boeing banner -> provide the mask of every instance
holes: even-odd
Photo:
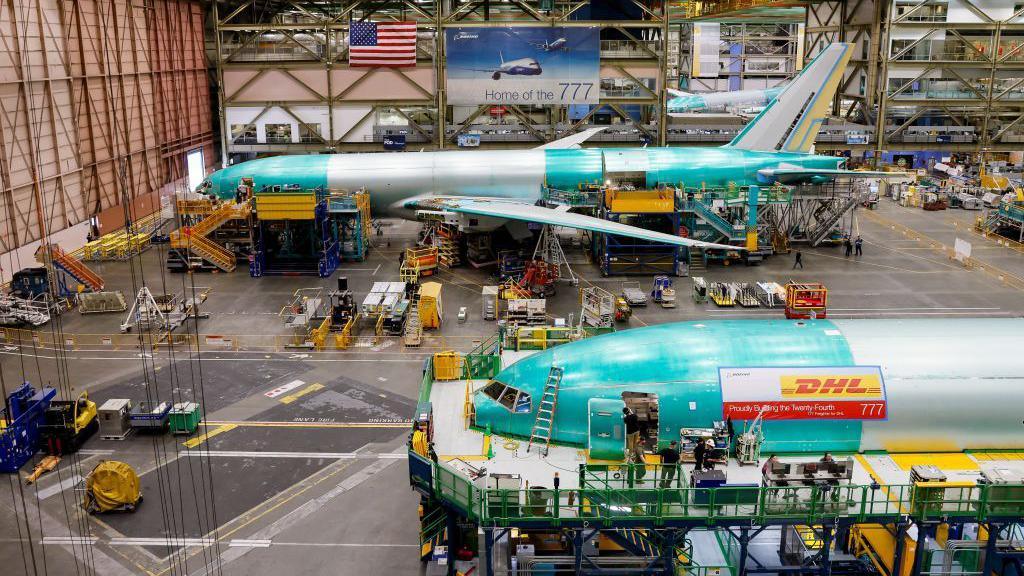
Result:
[[[455,27],[445,30],[448,104],[458,105],[503,104],[509,105],[598,104],[600,88],[600,44],[598,28],[524,27],[509,26],[497,28]]]

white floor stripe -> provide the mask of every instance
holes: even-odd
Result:
[[[42,489],[38,490],[37,496],[40,501],[60,493],[78,484],[83,478],[79,475],[75,475],[64,479],[60,482]]]
[[[72,537],[64,536],[46,536],[39,542],[44,545],[80,545],[85,544],[90,545],[95,544],[98,539],[97,537],[86,537],[76,536]]]

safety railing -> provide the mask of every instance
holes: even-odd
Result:
[[[552,489],[536,486],[524,490],[479,488],[460,472],[443,463],[430,463],[432,481],[428,483],[433,494],[459,509],[468,517],[485,525],[502,526],[543,523],[553,525],[585,522],[594,528],[636,525],[663,525],[668,522],[690,522],[709,526],[751,523],[758,525],[777,523],[819,524],[840,519],[876,523],[895,522],[906,516],[923,521],[956,518],[983,522],[990,518],[1024,518],[1024,486],[983,485],[953,489],[904,485],[819,485],[782,487],[749,485],[702,488],[679,487],[676,479],[662,487],[658,466],[647,466],[652,473],[643,479],[634,478],[632,486],[613,483],[603,488],[588,487],[587,481],[578,489]],[[411,463],[414,458],[421,467],[430,461],[410,452]]]

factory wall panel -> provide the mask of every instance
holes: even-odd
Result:
[[[198,1],[164,0],[142,3],[125,0],[26,0],[0,6],[0,99],[0,255],[80,223],[129,201],[133,210],[152,211],[160,193],[170,191],[186,176],[185,153],[203,147],[208,164],[213,164],[212,125],[203,33],[204,12]],[[109,227],[123,225],[123,216],[102,218]],[[77,233],[63,241],[80,244]]]

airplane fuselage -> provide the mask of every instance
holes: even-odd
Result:
[[[292,185],[329,190],[352,190],[363,188],[370,192],[374,215],[390,214],[408,217],[412,214],[401,207],[410,198],[434,195],[477,196],[523,200],[531,204],[540,198],[542,186],[571,190],[585,184],[598,184],[614,178],[617,173],[645,173],[648,188],[661,184],[692,187],[722,187],[732,183],[740,186],[765,183],[758,178],[758,170],[783,166],[833,169],[841,166],[844,160],[838,157],[776,152],[758,152],[722,147],[714,148],[608,148],[529,150],[458,151],[281,156],[249,161],[216,172],[209,177],[211,192],[223,198],[233,197],[242,177],[252,177],[256,191],[267,185]]]
[[[724,386],[719,369],[820,367],[819,375],[833,374],[836,367],[875,367],[883,376],[885,412],[857,412],[848,419],[818,416],[805,418],[797,414],[766,417],[764,452],[849,452],[865,450],[912,451],[960,451],[965,449],[1024,448],[1024,433],[1020,407],[1024,401],[1024,360],[983,346],[995,336],[1009,345],[1024,343],[1024,320],[1018,318],[944,319],[867,319],[794,322],[786,320],[701,320],[630,329],[558,346],[514,362],[493,379],[526,394],[511,407],[489,397],[485,389],[474,394],[475,425],[498,434],[529,438],[551,366],[563,368],[552,431],[552,441],[587,447],[596,430],[590,428],[594,400],[619,403],[611,415],[618,417],[620,440],[623,392],[652,394],[659,402],[658,437],[662,444],[679,439],[680,428],[709,428],[723,419]],[[857,399],[841,392],[811,399],[833,411],[837,402]],[[767,398],[747,389],[751,402]],[[966,355],[957,352],[965,348],[978,352]],[[737,432],[743,431],[743,422],[735,422]]]

